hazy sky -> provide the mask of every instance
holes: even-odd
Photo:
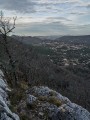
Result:
[[[13,34],[26,35],[33,35],[31,36],[37,35],[41,36],[43,35],[47,36],[45,35],[79,35],[90,34],[90,0],[0,0],[0,10],[2,10],[7,17],[10,16],[10,17],[15,16],[17,16],[16,26],[15,30]]]

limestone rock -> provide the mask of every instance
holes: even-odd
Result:
[[[4,76],[2,71],[0,69],[0,120],[19,120],[18,114],[17,116],[15,113],[12,113],[8,106],[8,102],[9,104],[8,100],[8,96],[7,91],[10,91],[10,89],[9,89],[7,84],[5,80],[4,81]]]
[[[39,111],[38,115],[39,113],[39,117],[41,113],[42,119],[46,118],[47,120],[51,119],[49,120],[90,120],[90,114],[87,110],[80,106],[76,104],[71,102],[68,98],[63,96],[59,93],[50,89],[47,87],[42,86],[38,87],[34,86],[36,87],[31,88],[28,93],[29,95],[32,94],[36,95],[37,97],[38,98],[34,100],[39,100],[39,104],[35,107],[37,107],[37,111]]]
[[[76,103],[73,103],[69,104],[65,104],[63,105],[59,108],[57,110],[52,116],[52,119],[50,120],[90,120],[90,113],[85,109],[80,106],[75,104]]]
[[[27,104],[31,105],[38,99],[32,95],[29,94],[27,97],[27,102],[26,100]]]

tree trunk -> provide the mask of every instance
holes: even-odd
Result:
[[[7,35],[4,35],[3,37],[4,41],[4,45],[5,51],[9,59],[9,64],[11,68],[12,75],[13,79],[12,77],[13,81],[13,87],[17,86],[17,80],[18,82],[17,77],[15,69],[15,66],[11,55],[8,48]]]

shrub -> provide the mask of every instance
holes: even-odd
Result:
[[[40,96],[39,95],[38,100],[43,101],[47,101],[48,100],[47,96]]]
[[[55,97],[56,96],[51,96],[50,98],[49,96],[48,102],[57,106],[58,107],[62,105],[62,102]]]
[[[28,89],[28,83],[23,81],[21,81],[20,85],[21,89],[26,90]]]

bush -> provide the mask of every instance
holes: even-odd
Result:
[[[38,100],[43,101],[47,101],[48,100],[47,96],[40,96],[39,95]]]
[[[58,107],[62,105],[62,102],[55,97],[56,96],[51,96],[50,98],[49,96],[48,102],[57,106]]]

